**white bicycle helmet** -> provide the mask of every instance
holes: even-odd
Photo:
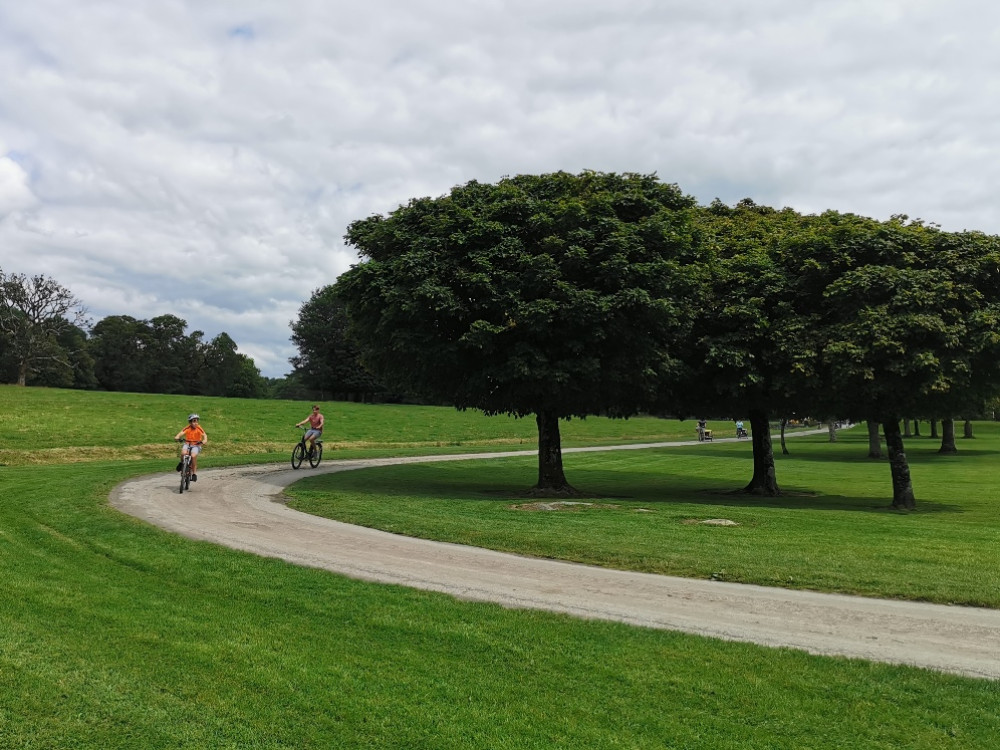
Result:
[[[200,419],[199,415],[195,413],[193,413],[189,415],[188,420],[189,422],[196,419]]]

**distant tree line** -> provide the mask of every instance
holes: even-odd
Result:
[[[384,386],[362,362],[360,347],[350,338],[344,303],[335,296],[333,286],[326,286],[315,291],[300,309],[298,318],[291,322],[292,335],[291,340],[300,352],[290,360],[293,370],[287,379],[286,388],[300,388],[318,398],[348,401],[400,401],[406,399],[407,389],[392,391]]]
[[[202,331],[186,332],[187,322],[173,315],[163,315],[144,321],[126,315],[108,316],[89,328],[85,309],[70,291],[48,276],[0,272],[0,382],[28,385],[135,392],[261,398],[273,394],[275,384],[262,377],[252,359],[238,352],[236,342],[224,331],[207,342]]]

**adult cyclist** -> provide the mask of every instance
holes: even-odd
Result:
[[[183,441],[182,455],[191,455],[191,481],[197,481],[197,459],[203,445],[208,442],[207,434],[200,424],[200,418],[198,414],[190,414],[188,418],[188,425],[175,436],[174,441]],[[178,463],[176,471],[181,471],[182,463]]]
[[[322,436],[325,420],[318,405],[313,405],[311,414],[305,419],[294,425],[299,427],[308,422],[310,427],[305,434],[305,438],[309,444],[310,456],[314,448],[315,440]]]

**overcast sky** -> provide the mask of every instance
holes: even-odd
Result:
[[[585,170],[654,173],[702,201],[750,199],[811,213],[829,208],[881,218],[901,213],[952,228],[1000,233],[1000,4],[986,0],[726,0],[383,0],[0,0],[0,268],[9,273],[48,274],[77,294],[95,322],[108,315],[177,315],[210,338],[225,330],[268,377],[290,372],[289,324],[312,291],[333,281],[357,259],[342,239],[349,222],[392,210],[412,197],[440,195],[468,180],[495,181],[504,175]]]

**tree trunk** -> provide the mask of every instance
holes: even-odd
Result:
[[[904,450],[903,438],[900,432],[898,418],[891,417],[883,421],[883,428],[885,435],[892,479],[893,491],[893,497],[892,508],[897,509],[915,510],[915,501],[908,463]]]
[[[558,418],[553,412],[543,411],[536,414],[536,422],[538,429],[538,483],[531,489],[532,494],[545,495],[575,495],[579,494],[566,480],[563,469],[560,432]]]
[[[964,425],[963,439],[974,439],[975,435],[974,437],[972,422],[969,420],[965,420]]]
[[[775,497],[781,494],[776,479],[773,450],[769,426],[768,415],[762,410],[751,410],[749,416],[751,427],[753,449],[754,469],[753,477],[747,486],[743,488],[743,492],[760,496]]]
[[[23,360],[19,363],[18,367],[17,386],[26,386],[26,380],[28,368],[27,365],[27,360]]]
[[[941,420],[942,428],[942,441],[941,446],[938,452],[944,454],[954,454],[958,452],[955,440],[954,420],[949,418]]]
[[[879,433],[879,422],[873,419],[868,419],[867,423],[869,442],[869,449],[868,458],[882,459],[881,441]]]
[[[786,445],[785,434],[785,430],[787,423],[787,418],[782,418],[780,422],[780,443],[783,455],[788,455],[789,453]]]
[[[903,437],[907,438],[911,436],[910,425],[910,419],[903,419]]]
[[[919,427],[919,420],[915,419],[913,421],[913,437],[920,437],[921,435]]]
[[[829,442],[833,443],[837,441],[836,426],[836,421],[831,418],[828,423],[828,428]]]
[[[939,438],[937,426],[938,423],[936,419],[929,420],[930,426],[930,438],[935,439]]]

